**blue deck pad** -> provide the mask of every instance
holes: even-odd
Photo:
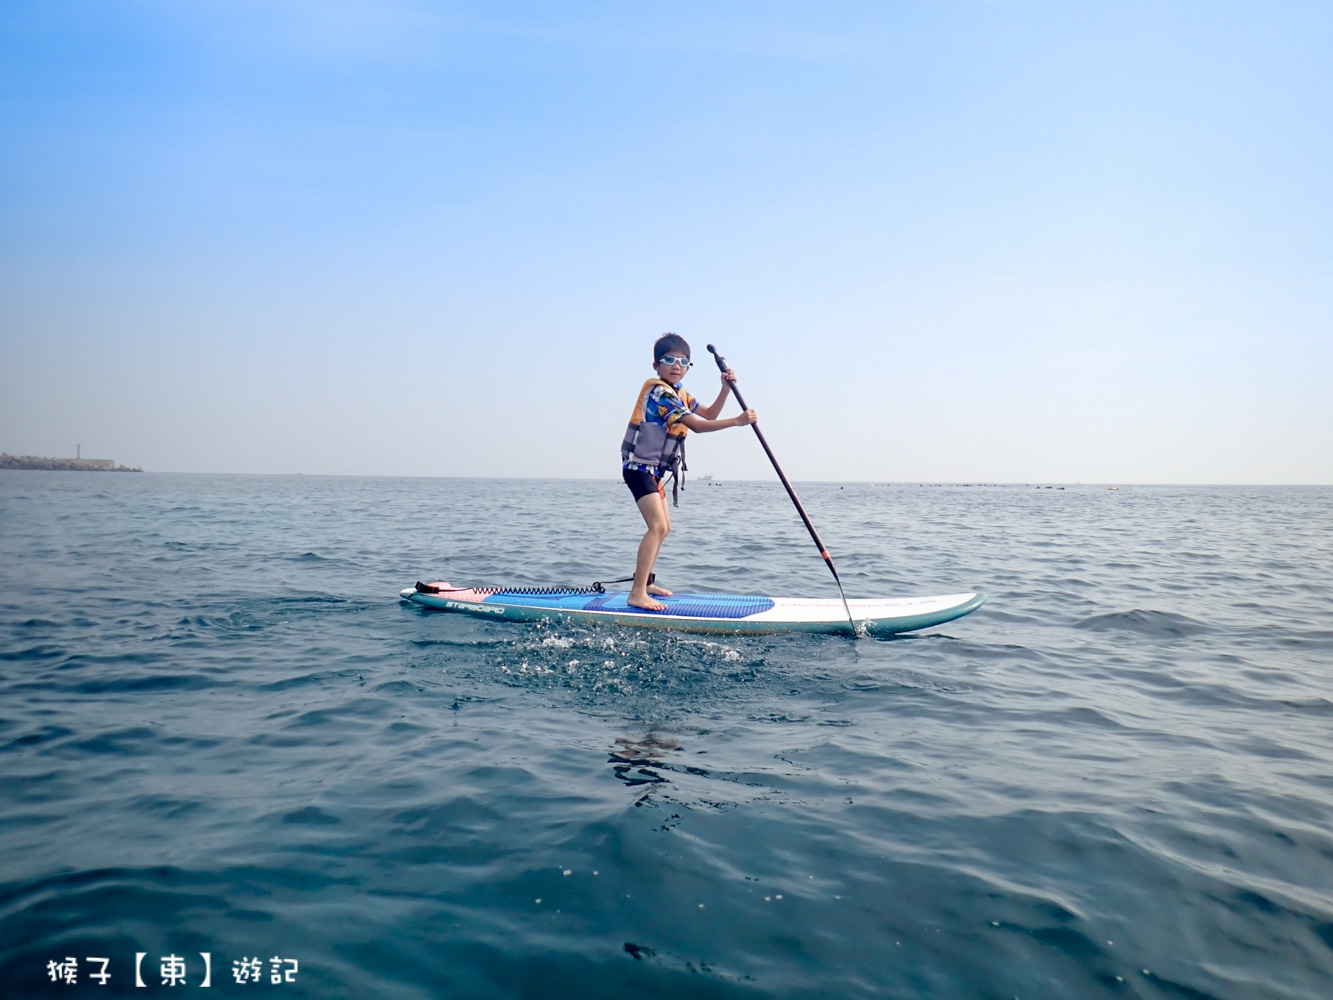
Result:
[[[561,610],[586,610],[591,602],[606,595],[594,593],[580,592],[545,594],[536,594],[520,591],[500,591],[483,599],[482,603],[490,603]]]
[[[601,594],[537,595],[502,591],[486,598],[484,602],[561,610],[577,610],[672,615],[701,618],[738,619],[769,610],[774,607],[773,599],[760,595],[696,594],[680,594],[656,598],[668,606],[662,611],[653,611],[629,606],[627,602],[628,592],[612,592]]]

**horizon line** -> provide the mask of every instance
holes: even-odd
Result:
[[[1091,481],[1045,480],[919,479],[903,480],[879,479],[794,479],[791,481],[813,485],[867,485],[937,487],[1103,487],[1211,487],[1242,488],[1247,487],[1314,488],[1331,487],[1333,483],[1301,482],[1204,482],[1190,481],[1174,482],[1119,480]],[[620,484],[621,479],[608,476],[540,476],[353,473],[334,473],[141,470],[140,475],[230,476],[301,478],[455,479],[470,480],[505,480],[517,482],[609,482]],[[778,479],[710,478],[694,477],[695,482],[710,482],[716,484],[781,485]],[[39,473],[90,472],[102,470],[56,470],[0,469],[0,473]]]

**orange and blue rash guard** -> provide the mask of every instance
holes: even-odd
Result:
[[[623,468],[648,472],[660,478],[675,465],[688,429],[681,421],[686,414],[697,411],[700,405],[688,392],[661,379],[649,379],[641,389],[621,448]]]

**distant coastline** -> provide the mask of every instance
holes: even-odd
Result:
[[[34,456],[15,456],[0,452],[0,470],[9,469],[57,471],[92,471],[143,472],[142,468],[117,465],[111,460],[72,458],[53,458]]]

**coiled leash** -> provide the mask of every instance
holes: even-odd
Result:
[[[555,596],[569,594],[579,594],[606,593],[606,586],[602,581],[594,581],[590,587],[561,586],[543,587],[442,587],[417,581],[414,588],[418,593],[429,594],[440,594],[466,591],[491,596],[501,593],[532,596]],[[633,577],[605,581],[606,584],[612,584],[633,581]],[[649,574],[648,585],[655,584],[655,574]]]

